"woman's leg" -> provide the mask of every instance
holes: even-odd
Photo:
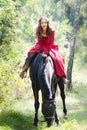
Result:
[[[22,71],[20,75],[21,78],[25,78],[26,77],[26,73],[30,66],[36,56],[36,54],[31,54],[33,55],[29,55],[26,59],[24,64],[22,68]]]
[[[23,78],[27,77],[26,76],[26,73],[29,67],[29,57],[27,57],[24,64],[22,68],[22,72],[20,73],[20,77]]]

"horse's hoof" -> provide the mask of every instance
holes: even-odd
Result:
[[[58,126],[61,126],[62,125],[60,121],[58,121]]]
[[[58,126],[61,126],[61,122],[58,120],[56,121],[55,121]]]
[[[68,119],[68,115],[64,115],[64,119]]]

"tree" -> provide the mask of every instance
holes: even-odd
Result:
[[[14,2],[10,0],[8,1],[1,0],[0,3],[0,9],[1,7],[0,12],[0,45],[5,44],[7,45],[10,44],[11,41],[15,39],[14,38],[15,33],[13,32],[15,32],[15,28],[16,24],[15,25],[16,21],[16,17],[15,6]]]
[[[64,20],[65,14],[65,5],[64,0],[61,0],[61,20]]]
[[[74,21],[72,33],[71,39],[70,50],[69,60],[67,70],[67,77],[69,80],[69,82],[67,86],[68,90],[71,90],[72,88],[72,73],[74,58],[74,56],[75,52],[74,54],[75,50],[76,36],[78,28],[79,20],[80,12],[81,0],[77,0],[77,8],[76,8]]]

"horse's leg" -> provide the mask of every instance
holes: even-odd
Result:
[[[35,113],[34,122],[34,126],[37,126],[38,124],[38,115],[39,103],[39,90],[38,90],[34,88],[33,89],[34,97],[35,101],[34,105],[35,109]]]
[[[56,111],[55,109],[55,121],[57,125],[60,125],[60,121]],[[53,96],[54,101],[55,100],[55,96],[57,88],[57,81],[54,85]]]
[[[65,100],[65,96],[64,85],[63,80],[64,79],[60,78],[59,82],[58,82],[60,90],[60,94],[62,99],[63,104],[63,108],[64,118],[67,119],[68,118],[67,113],[66,105]]]
[[[55,122],[58,124],[56,125],[60,125],[61,124],[58,116],[56,110],[55,111]]]

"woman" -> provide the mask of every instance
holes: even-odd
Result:
[[[36,56],[34,55],[40,52],[42,52],[51,56],[54,62],[56,76],[57,75],[61,77],[63,77],[64,83],[67,84],[68,82],[67,77],[66,79],[66,74],[64,68],[65,63],[64,58],[59,51],[58,45],[55,42],[54,35],[55,37],[55,31],[50,27],[48,18],[46,17],[41,17],[38,22],[38,25],[36,29],[36,33],[37,41],[31,49],[29,50],[27,60],[26,58],[25,65],[24,64],[23,69],[20,75],[22,79],[23,77],[24,79],[24,76],[26,71],[29,67],[29,57],[32,55],[34,57]],[[35,58],[30,58],[33,59]]]

